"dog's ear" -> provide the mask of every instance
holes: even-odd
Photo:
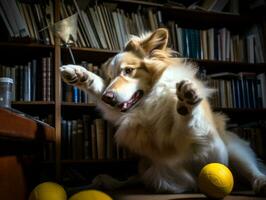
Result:
[[[105,80],[106,84],[110,84],[108,83],[110,82],[112,78],[112,73],[113,75],[112,71],[113,67],[110,67],[112,59],[114,58],[112,57],[110,58],[105,62],[101,65],[101,72],[102,72],[101,74],[103,79]]]
[[[147,54],[151,54],[152,51],[157,49],[160,50],[165,50],[167,46],[169,34],[168,35],[168,30],[164,28],[160,28],[155,31],[149,36],[143,40],[141,41],[140,45],[145,52]]]
[[[145,56],[145,52],[144,51],[141,47],[140,45],[140,41],[139,41],[135,39],[131,39],[126,45],[124,51],[130,51],[135,53],[138,57],[143,58]]]
[[[137,50],[141,47],[140,46],[139,42],[133,39],[131,39],[126,45],[124,49],[124,51],[139,51]]]

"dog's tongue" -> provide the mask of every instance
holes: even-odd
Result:
[[[121,112],[125,112],[129,109],[136,103],[137,103],[139,99],[143,96],[143,91],[141,90],[136,91],[132,96],[131,99],[127,101],[120,104],[119,106],[121,110]]]

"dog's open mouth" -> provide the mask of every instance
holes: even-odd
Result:
[[[128,110],[139,101],[142,97],[144,93],[142,90],[137,90],[139,91],[136,91],[128,101],[123,102],[118,105],[118,108],[119,106],[121,112],[126,112]]]

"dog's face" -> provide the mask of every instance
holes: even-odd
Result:
[[[159,29],[146,37],[140,38],[134,38],[128,42],[123,52],[120,53],[110,59],[102,66],[105,77],[109,84],[103,93],[102,100],[106,103],[122,112],[125,112],[135,107],[145,95],[147,95],[153,86],[169,63],[167,63],[167,58],[169,57],[169,53],[166,48],[168,40],[168,33],[166,29]]]

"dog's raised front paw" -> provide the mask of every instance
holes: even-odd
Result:
[[[179,100],[179,102],[177,106],[177,112],[182,115],[186,115],[196,106],[201,102],[202,98],[199,96],[197,88],[195,84],[191,81],[187,80],[184,80],[176,84],[176,93]]]
[[[89,79],[88,73],[86,69],[80,66],[76,65],[62,65],[64,66],[60,67],[62,77],[65,82],[72,85],[79,85],[83,83]]]

